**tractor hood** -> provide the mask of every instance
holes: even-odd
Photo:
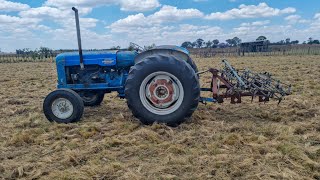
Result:
[[[111,50],[109,51],[84,51],[83,53],[84,65],[90,65],[111,66],[126,66],[133,65],[133,60],[137,54],[137,52],[133,51],[125,51]],[[79,52],[67,52],[69,53],[65,53],[59,54],[56,58],[56,63],[64,63],[65,66],[75,66],[80,65],[80,59]]]

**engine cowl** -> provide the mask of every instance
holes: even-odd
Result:
[[[135,57],[139,54],[135,51],[118,51],[117,54],[117,65],[115,65],[119,68],[125,68],[130,67],[134,65],[134,61]]]
[[[139,54],[135,51],[123,51],[113,50],[111,51],[87,51],[83,52],[84,64],[85,65],[95,65],[112,67],[121,68],[126,68],[131,66],[134,65],[134,58]],[[59,54],[56,58],[56,60],[57,64],[61,62],[63,62],[64,66],[80,66],[80,60],[79,53],[77,52],[68,52],[70,53],[65,53]]]

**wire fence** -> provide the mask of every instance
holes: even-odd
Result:
[[[267,51],[259,52],[249,52],[242,50],[238,47],[220,48],[207,48],[193,49],[189,49],[190,53],[195,57],[201,58],[220,57],[224,57],[245,56],[278,56],[299,55],[320,55],[320,45],[274,45],[269,47]]]
[[[54,62],[56,54],[52,54],[48,56],[41,56],[27,55],[9,54],[0,54],[0,63],[12,63],[29,62]]]
[[[241,48],[236,47],[218,48],[198,48],[188,49],[193,57],[201,58],[220,57],[224,57],[247,56],[273,56],[306,55],[320,55],[320,45],[273,45],[268,47],[268,51],[260,52],[250,52],[242,51]],[[8,63],[31,62],[54,62],[55,58],[58,53],[51,53],[47,55],[23,54],[0,54],[0,63]]]

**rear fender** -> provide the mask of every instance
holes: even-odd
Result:
[[[176,46],[159,46],[152,49],[145,51],[141,53],[135,57],[135,63],[137,63],[146,58],[147,57],[154,55],[158,55],[173,56],[177,59],[187,61],[188,61],[189,58],[190,60],[189,53],[186,49]]]

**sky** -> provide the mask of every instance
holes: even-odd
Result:
[[[166,44],[179,45],[185,41],[194,41],[200,37],[206,41],[217,39],[221,42],[237,36],[244,41],[254,41],[258,36],[263,35],[273,42],[289,38],[303,42],[309,38],[320,39],[320,0],[194,0],[9,0],[0,0],[0,48],[2,52],[12,52],[16,49],[27,48],[35,49],[42,46],[54,49],[77,49],[74,14],[71,9],[74,5],[79,9],[81,30],[84,49],[105,49],[115,46],[127,47],[131,41],[141,45],[162,45]]]

